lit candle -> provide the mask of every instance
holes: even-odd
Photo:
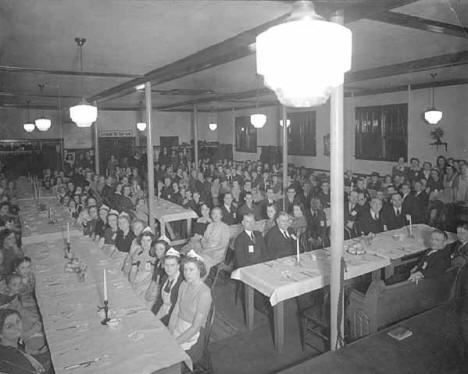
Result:
[[[106,269],[103,270],[104,274],[104,301],[107,301],[108,300],[107,287],[107,280]]]
[[[412,224],[412,219],[411,215],[407,214],[406,217],[409,222],[409,231],[411,237],[413,235]]]
[[[67,243],[70,243],[70,225],[67,221]]]
[[[300,250],[299,239],[299,235],[297,238],[297,247],[296,245],[297,251],[297,263],[301,262],[300,261]]]

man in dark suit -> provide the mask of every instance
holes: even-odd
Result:
[[[228,225],[233,225],[237,223],[238,221],[237,215],[236,213],[236,209],[233,207],[232,202],[233,201],[232,194],[228,192],[224,196],[223,201],[223,205],[221,206],[222,216],[223,214],[222,221]]]
[[[428,218],[428,210],[429,198],[427,193],[423,189],[423,184],[419,181],[414,181],[414,191],[413,195],[415,199],[414,200],[414,204],[412,214],[412,223],[426,223]]]
[[[292,214],[294,204],[297,202],[296,197],[296,191],[294,187],[290,185],[287,190],[285,199],[280,199],[279,203],[278,201],[279,208],[289,214]]]
[[[452,259],[458,256],[463,256],[468,262],[468,223],[461,223],[457,225],[457,240],[449,245],[448,248]]]
[[[398,193],[394,193],[391,197],[391,205],[382,210],[382,221],[385,231],[390,230],[394,230],[402,227],[407,224],[406,220],[406,216],[407,212],[403,210],[402,203],[402,196]]]
[[[237,268],[251,265],[262,262],[267,260],[266,255],[266,248],[264,239],[261,233],[253,230],[255,219],[253,214],[247,214],[243,216],[242,224],[244,229],[236,238],[234,242],[235,266]]]
[[[267,254],[268,259],[274,259],[292,255],[295,253],[296,240],[289,228],[291,223],[290,217],[285,211],[280,212],[276,220],[277,225],[271,229],[267,234],[265,238],[266,245],[268,256]]]
[[[101,197],[104,204],[109,206],[111,205],[114,192],[115,189],[113,183],[113,178],[112,176],[108,176],[106,180],[106,183],[103,188],[101,192]]]
[[[266,196],[264,200],[260,201],[258,205],[260,209],[261,215],[262,213],[262,218],[267,219],[268,217],[266,211],[266,210],[268,206],[277,203],[274,199],[274,192],[272,187],[268,187],[266,191]]]
[[[256,221],[262,219],[260,209],[253,201],[253,196],[251,191],[246,192],[244,199],[246,199],[245,200],[244,204],[240,207],[238,208],[237,212],[237,216],[240,219],[247,214],[253,214]]]
[[[356,227],[358,234],[363,234],[367,235],[371,232],[374,233],[378,233],[383,231],[383,226],[381,216],[382,205],[382,201],[377,198],[373,198],[370,203],[370,209],[365,209],[360,212],[358,218],[356,222]]]
[[[347,201],[345,203],[344,219],[345,221],[345,239],[349,239],[356,236],[356,229],[355,225],[358,215],[358,214],[361,209],[358,203],[359,193],[353,190],[349,192]]]

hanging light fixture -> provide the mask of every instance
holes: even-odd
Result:
[[[349,29],[336,23],[326,21],[315,13],[314,7],[311,1],[300,0],[294,3],[291,15],[284,23],[274,26],[257,36],[256,45],[257,73],[264,76],[264,83],[275,92],[282,105],[293,107],[310,107],[320,105],[327,101],[332,89],[342,84],[344,80],[344,73],[351,69],[352,35]]]
[[[147,126],[146,122],[143,119],[143,109],[142,102],[140,99],[139,105],[140,109],[139,114],[139,119],[137,123],[136,124],[137,129],[140,131],[145,131]]]
[[[443,112],[435,108],[435,98],[434,87],[431,87],[430,91],[431,97],[431,107],[426,110],[424,114],[424,118],[429,124],[434,125],[438,124],[441,119],[442,119],[443,113]],[[438,73],[432,73],[431,76],[434,80],[436,78],[437,74]]]
[[[252,114],[250,117],[250,121],[254,128],[259,129],[259,128],[263,128],[266,123],[267,119],[267,115],[260,113],[258,113],[259,101],[259,83],[257,78],[256,97],[256,113]]]
[[[35,125],[39,131],[45,132],[46,131],[51,127],[51,120],[47,118],[45,118],[44,113],[42,110],[42,116],[39,118],[35,120]],[[42,96],[45,85],[43,84],[38,84]]]
[[[97,117],[97,107],[90,104],[85,100],[83,96],[81,101],[76,105],[69,108],[71,120],[75,122],[78,127],[91,127],[92,123],[96,121]],[[80,70],[83,74],[83,46],[87,39],[78,37],[74,39],[79,48],[80,64]],[[82,86],[81,88],[83,94],[83,76],[81,82]]]
[[[217,126],[217,121],[214,117],[213,109],[211,107],[210,115],[209,124],[208,126],[211,131],[215,131],[216,130],[218,125]]]
[[[291,124],[291,120],[289,119],[288,118],[286,122],[287,128],[289,128]],[[280,126],[283,127],[283,121],[281,118],[280,122]]]
[[[23,125],[24,130],[29,133],[34,131],[35,127],[35,124],[30,121],[30,112],[29,108],[30,102],[31,101],[27,100],[27,119],[25,123]]]

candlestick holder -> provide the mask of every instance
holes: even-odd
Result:
[[[101,322],[102,325],[108,325],[109,320],[110,322],[109,313],[109,307],[108,300],[104,300],[104,305],[102,306],[98,306],[98,312],[102,310],[104,311],[104,318]]]

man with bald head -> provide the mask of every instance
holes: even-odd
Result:
[[[293,234],[290,228],[291,222],[291,218],[287,212],[281,211],[276,220],[277,225],[270,229],[265,238],[267,253],[268,251],[268,259],[275,259],[287,256],[293,255],[295,252],[295,239]]]

